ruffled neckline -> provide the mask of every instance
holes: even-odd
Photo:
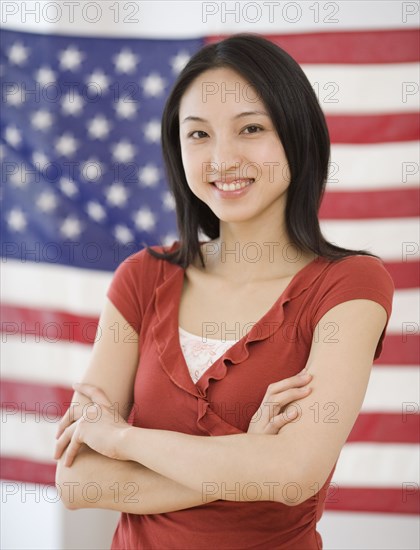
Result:
[[[284,307],[286,303],[295,298],[307,289],[322,271],[329,261],[321,257],[317,257],[300,269],[293,277],[286,288],[270,308],[256,323],[249,332],[236,342],[207,369],[195,384],[192,380],[183,354],[179,337],[179,313],[185,274],[186,270],[179,266],[166,261],[162,261],[163,276],[162,281],[156,288],[155,310],[158,321],[152,328],[161,366],[175,385],[197,398],[201,401],[202,417],[208,413],[207,391],[211,380],[220,381],[227,375],[228,363],[236,364],[245,361],[249,355],[249,346],[251,342],[267,339],[280,329],[284,319]],[[173,251],[180,241],[175,241],[168,251]]]

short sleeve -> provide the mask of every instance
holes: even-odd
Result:
[[[141,288],[143,277],[146,249],[139,252],[135,253],[124,260],[118,267],[115,272],[110,285],[106,294],[109,299],[135,331],[138,335],[140,331],[143,315],[144,307],[142,303],[142,297],[143,293]]]
[[[375,352],[374,359],[378,359],[382,351],[383,344],[392,310],[392,304],[395,287],[392,278],[381,260],[372,256],[355,255],[347,257],[333,263],[327,271],[317,295],[311,315],[311,327],[313,332],[317,324],[326,312],[335,306],[343,302],[355,299],[367,299],[372,300],[382,305],[386,312],[387,316],[386,324],[380,338]]]

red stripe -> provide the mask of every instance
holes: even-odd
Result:
[[[26,413],[35,413],[37,421],[43,420],[50,422],[56,421],[66,412],[73,397],[73,391],[67,388],[7,380],[3,380],[0,389],[0,405],[7,414],[5,417],[19,415],[23,420]],[[364,441],[382,443],[417,443],[420,431],[420,417],[417,405],[417,410],[407,409],[404,415],[400,413],[361,413],[357,419],[347,441]]]
[[[419,60],[419,32],[415,29],[395,29],[387,30],[324,32],[299,34],[269,35],[263,36],[287,51],[298,63],[306,63],[369,64],[415,62]],[[205,37],[205,43],[214,43],[230,36],[224,34]],[[328,17],[327,12],[321,12],[320,17]],[[246,13],[242,17],[248,17]]]
[[[379,360],[373,364],[383,367],[400,365],[403,366],[412,366],[416,367],[420,361],[420,339],[417,326],[417,334],[408,335],[404,333],[398,334],[388,333],[383,342],[383,349]],[[410,324],[410,329],[414,327],[415,329],[415,322]]]
[[[420,120],[417,112],[411,113],[388,114],[374,115],[331,115],[326,117],[331,141],[333,143],[361,144],[370,143],[396,142],[407,141],[415,141],[419,139],[420,131]]]
[[[414,405],[416,413],[413,413],[412,408],[407,405],[407,410],[398,414],[392,413],[361,413],[358,417],[354,426],[346,442],[363,442],[386,443],[417,443],[419,439],[420,429],[420,417],[418,404]]]
[[[366,191],[360,191],[326,192],[322,201],[319,213],[320,219],[348,220],[353,219],[371,219],[417,217],[419,213],[420,191],[418,188],[394,188],[389,190],[385,189]]]
[[[99,318],[77,315],[59,311],[26,308],[7,304],[0,305],[0,312],[2,320],[1,327],[1,332],[7,335],[24,334],[33,335],[34,338],[44,342],[67,341],[93,345],[95,339],[97,326]]]
[[[363,487],[352,488],[346,487],[340,487],[335,483],[331,481],[325,504],[325,509],[332,511],[348,511],[386,513],[395,514],[414,514],[418,515],[420,512],[420,495],[418,485],[408,483],[400,488],[381,488],[373,487],[369,488]]]
[[[416,257],[418,245],[417,243],[407,243],[405,250],[402,253],[403,261],[399,262],[392,262],[390,261],[384,262],[386,268],[390,274],[394,282],[395,288],[401,289],[416,288],[419,286],[420,276],[420,261],[412,261],[411,258]]]
[[[404,514],[410,515],[420,513],[419,498],[419,490],[411,485],[406,485],[402,488],[388,488],[382,489],[374,487],[370,488],[353,488],[341,487],[331,481],[325,504],[326,510]],[[55,463],[42,463],[14,457],[1,457],[0,461],[1,475],[2,479],[50,485],[54,485],[56,467]],[[10,487],[9,491],[16,490],[14,487]]]
[[[37,384],[3,379],[0,388],[0,395],[1,407],[5,410],[9,416],[15,415],[25,411],[37,414],[36,418],[40,420],[51,421],[61,417],[67,410],[71,402],[74,393],[72,389],[62,387]]]

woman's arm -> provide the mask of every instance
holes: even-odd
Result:
[[[184,486],[153,471],[135,462],[113,460],[93,451],[88,446],[83,446],[72,468],[64,467],[65,454],[57,461],[56,476],[56,485],[64,505],[70,509],[81,508],[106,508],[140,514],[161,513],[196,506],[203,503],[201,493]],[[128,418],[133,401],[133,386],[139,358],[138,349],[138,337],[109,299],[107,299],[99,321],[98,329],[89,364],[82,381],[99,387],[105,399],[114,405],[123,418]],[[80,417],[85,406],[92,400],[75,391],[72,403],[60,422],[59,432]],[[101,499],[95,502],[97,492]]]
[[[104,456],[84,445],[80,450],[71,468],[64,468],[61,463],[58,467],[58,475],[56,479],[56,485],[63,503],[68,509],[97,508],[114,510],[134,514],[155,514],[175,511],[197,506],[217,500],[217,496],[213,498],[184,486],[153,471],[136,462],[115,460]],[[61,460],[65,460],[65,451]]]
[[[212,496],[226,500],[241,501],[270,500],[295,505],[307,500],[322,487],[336,462],[360,410],[367,387],[376,346],[386,323],[386,310],[373,300],[359,299],[341,303],[328,311],[319,322],[314,333],[322,336],[331,322],[339,327],[338,338],[333,342],[323,337],[313,342],[307,365],[315,380],[312,393],[300,402],[302,413],[299,420],[286,426],[274,437],[256,434],[243,434],[213,437],[192,436],[176,432],[129,427],[113,430],[112,441],[104,443],[104,434],[114,427],[106,413],[94,425],[82,418],[73,434],[68,450],[69,457],[73,457],[81,443],[85,442],[93,448],[97,446],[119,459],[137,461],[145,466],[194,490],[208,494],[210,486]],[[295,484],[298,493],[292,500],[284,489]],[[243,490],[252,483],[258,492]],[[331,418],[328,406],[332,406],[335,418]],[[315,413],[317,406],[322,416],[320,420]]]

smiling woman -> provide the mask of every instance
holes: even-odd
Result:
[[[327,242],[319,229],[318,210],[326,184],[330,147],[326,123],[313,90],[299,65],[282,49],[255,34],[239,34],[203,48],[185,65],[168,97],[162,119],[162,148],[170,187],[175,199],[180,238],[169,247],[151,246],[132,255],[117,268],[99,324],[102,337],[95,342],[91,363],[74,397],[74,403],[60,423],[56,451],[58,484],[75,482],[75,500],[65,503],[70,509],[94,506],[83,498],[82,484],[93,480],[101,486],[101,499],[93,505],[123,512],[111,548],[197,549],[272,548],[283,550],[322,549],[322,539],[315,526],[322,515],[327,491],[341,450],[361,409],[373,360],[379,357],[392,308],[393,283],[380,258],[363,250],[349,250]],[[120,490],[135,487],[140,494],[137,499],[115,498],[115,486]],[[200,232],[209,239],[200,243]],[[132,424],[127,422],[131,410]]]

